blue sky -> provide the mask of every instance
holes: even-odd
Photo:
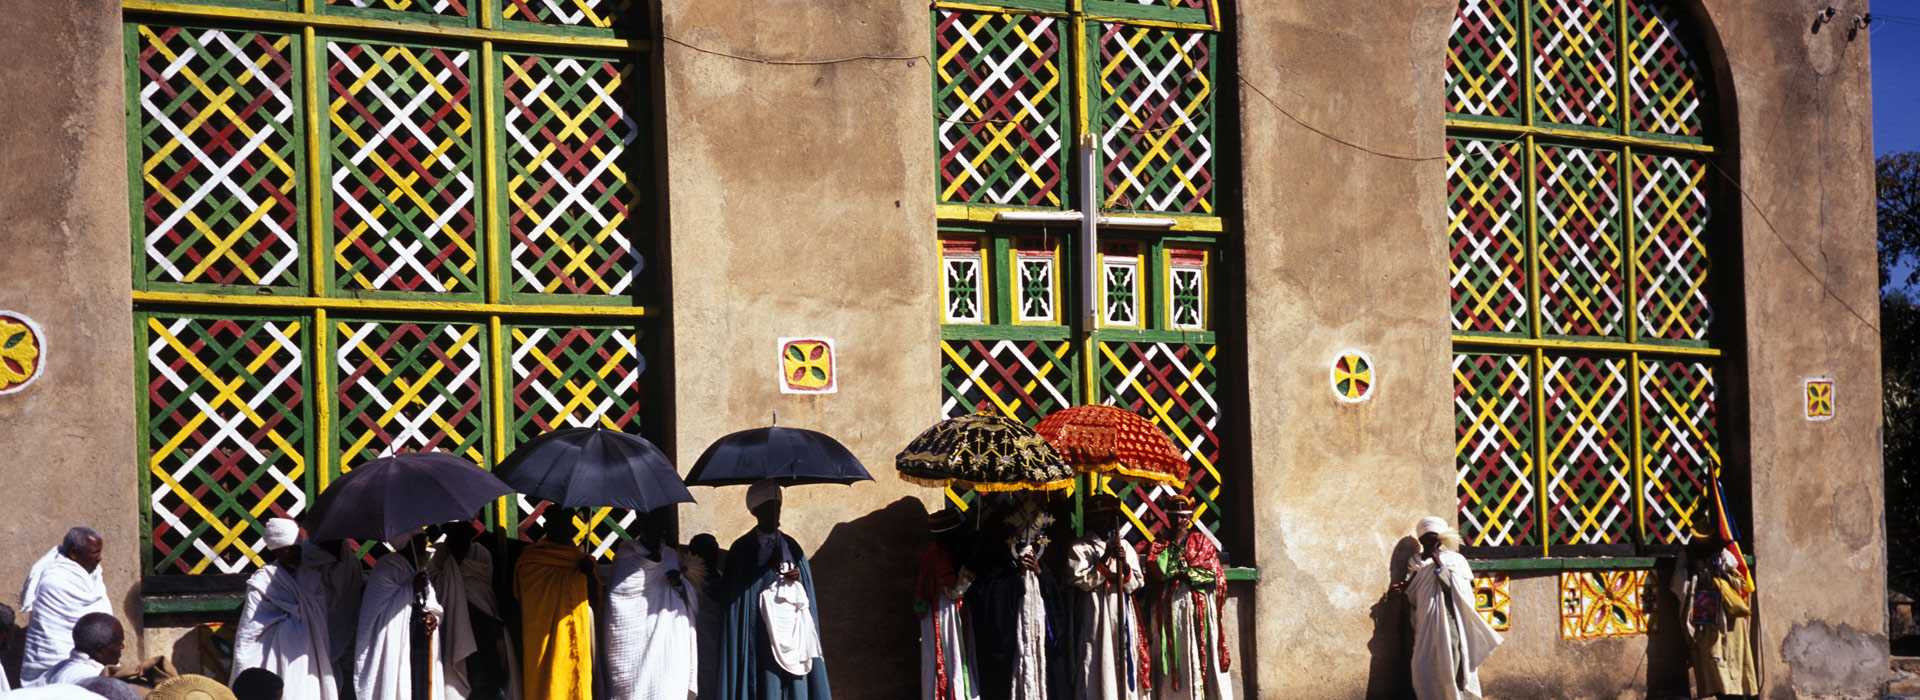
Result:
[[[1874,20],[1870,28],[1874,113],[1874,135],[1876,154],[1885,154],[1902,151],[1920,151],[1920,0],[1880,0],[1873,4]],[[1893,271],[1892,278],[1897,281],[1904,278],[1913,266],[1907,265]]]
[[[1870,28],[1876,153],[1883,154],[1906,150],[1920,150],[1920,0],[1880,0],[1873,4],[1874,22]]]

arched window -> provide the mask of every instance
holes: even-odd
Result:
[[[1669,0],[1461,0],[1449,40],[1446,76],[1448,213],[1459,508],[1458,519],[1467,545],[1488,556],[1615,555],[1686,542],[1714,530],[1712,485],[1722,465],[1718,378],[1732,329],[1716,322],[1716,288],[1731,271],[1713,268],[1720,242],[1712,202],[1716,141],[1707,112],[1714,107],[1695,33]]]
[[[1223,437],[1228,388],[1241,382],[1220,355],[1238,293],[1222,289],[1223,265],[1238,255],[1238,239],[1223,220],[1223,177],[1215,130],[1219,110],[1220,9],[1214,0],[972,0],[933,3],[932,26],[937,198],[943,416],[991,410],[1031,423],[1057,408],[1090,403],[1116,404],[1149,418],[1168,432],[1192,464],[1188,493],[1198,500],[1198,523],[1218,538],[1227,520],[1232,477]],[[1168,524],[1147,490],[1109,481],[1094,485],[1127,501],[1135,535],[1149,537]],[[966,494],[948,494],[965,508]]]

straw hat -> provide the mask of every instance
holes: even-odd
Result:
[[[173,678],[160,683],[149,696],[149,700],[236,700],[235,695],[223,684],[214,679],[205,676],[188,674]]]

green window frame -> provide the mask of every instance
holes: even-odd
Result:
[[[1709,179],[1720,152],[1707,118],[1713,103],[1703,47],[1669,0],[1460,0],[1449,43],[1446,79],[1450,263],[1458,519],[1469,553],[1493,557],[1623,557],[1677,546],[1714,532],[1713,491],[1725,465],[1720,437],[1722,375],[1736,329],[1715,322],[1717,308],[1738,304],[1719,292],[1738,289],[1733,271],[1714,268],[1731,235],[1715,212],[1721,194]]]
[[[1237,257],[1239,241],[1226,216],[1218,148],[1220,8],[1211,0],[1002,0],[983,2],[935,2],[932,7],[936,169],[934,186],[940,235],[942,414],[994,411],[1032,424],[1054,409],[1106,402],[1133,410],[1164,428],[1189,457],[1192,476],[1185,493],[1198,501],[1197,523],[1210,536],[1233,543],[1226,512],[1236,503],[1231,399],[1241,382],[1222,353],[1221,317],[1209,307],[1176,326],[1170,306],[1180,299],[1169,285],[1175,260],[1212,306],[1224,265]],[[1077,493],[1109,492],[1127,503],[1129,537],[1151,540],[1173,524],[1157,501],[1168,489],[1094,478]],[[978,258],[985,282],[981,314],[956,316],[952,310],[969,302],[955,294],[953,263],[972,268]],[[1049,314],[1030,313],[1040,286],[1023,285],[1022,266],[1051,261]],[[1108,288],[1103,281],[1106,255],[1123,255],[1128,284]],[[969,508],[975,494],[947,491],[956,507]],[[1103,310],[1110,295],[1126,313],[1110,318]]]
[[[575,0],[566,12],[520,0],[128,0],[124,1],[132,242],[144,586],[152,612],[203,612],[206,605],[164,598],[171,593],[230,592],[261,562],[262,522],[271,517],[296,517],[351,466],[394,450],[443,449],[489,469],[517,444],[549,429],[590,424],[637,433],[650,428],[645,368],[654,345],[653,271],[661,268],[652,167],[656,136],[645,84],[652,45],[627,36],[641,28],[631,0]],[[604,556],[624,534],[634,514],[603,509],[572,520],[576,536]],[[504,498],[483,517],[485,526],[515,536],[543,518],[544,505]]]

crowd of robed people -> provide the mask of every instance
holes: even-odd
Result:
[[[642,514],[634,537],[621,544],[610,564],[600,564],[573,542],[564,514],[554,508],[533,542],[517,548],[508,590],[496,590],[492,552],[469,525],[434,527],[396,538],[368,571],[350,541],[307,541],[294,521],[276,518],[265,523],[263,566],[249,577],[233,643],[232,689],[246,690],[271,677],[273,695],[239,695],[240,699],[336,700],[351,698],[390,700],[637,699],[830,700],[825,663],[821,658],[813,582],[803,549],[780,529],[781,487],[766,481],[748,488],[746,502],[757,524],[722,554],[712,536],[701,535],[682,548],[668,544],[672,507]],[[142,676],[175,676],[163,658],[120,668],[125,630],[113,616],[99,564],[102,543],[92,530],[78,529],[34,567],[22,599],[29,615],[20,690],[0,672],[0,693],[40,698],[94,698],[80,683],[133,692]],[[213,679],[191,676],[196,688]]]
[[[267,564],[250,577],[235,638],[231,685],[175,673],[162,657],[122,665],[126,630],[113,615],[100,569],[103,541],[89,528],[75,528],[31,568],[20,597],[28,622],[18,680],[0,671],[0,692],[19,698],[235,697],[240,700],[374,698],[723,698],[727,700],[828,700],[830,696],[820,646],[812,576],[800,545],[780,531],[781,489],[767,481],[748,488],[746,502],[757,523],[722,555],[711,535],[696,536],[686,547],[669,546],[670,508],[645,513],[610,565],[597,564],[557,525],[518,551],[510,591],[496,591],[491,552],[467,526],[436,528],[396,540],[368,573],[349,542],[304,542],[296,523],[278,518],[266,524]],[[928,516],[932,541],[920,557],[915,596],[921,627],[921,692],[927,700],[1148,699],[1226,700],[1232,693],[1224,618],[1225,570],[1212,540],[1192,528],[1192,503],[1176,496],[1162,503],[1176,529],[1136,548],[1122,538],[1121,504],[1107,495],[1089,498],[1084,531],[1062,548],[1049,547],[1059,521],[1039,497],[987,497],[975,525],[952,508]],[[1453,528],[1432,516],[1416,524],[1418,550],[1392,591],[1408,597],[1414,638],[1410,682],[1421,699],[1481,697],[1477,671],[1502,639],[1474,609],[1472,573]],[[1680,566],[1670,581],[1692,646],[1696,685],[1701,696],[1738,697],[1757,693],[1757,674],[1749,638],[1751,585],[1729,552],[1720,551]],[[0,642],[13,635],[13,610],[0,608]]]

